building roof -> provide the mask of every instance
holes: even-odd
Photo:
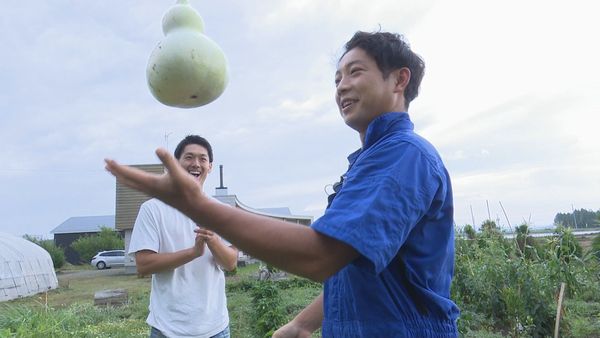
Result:
[[[266,208],[259,209],[250,207],[240,202],[236,195],[226,195],[222,194],[213,196],[213,197],[225,204],[237,207],[243,210],[256,214],[269,217],[276,218],[295,223],[298,223],[306,225],[310,225],[313,220],[313,216],[299,215],[293,215],[288,207]]]
[[[112,223],[116,225],[116,230],[124,231],[133,229],[135,222],[141,204],[150,198],[150,197],[134,189],[129,188],[116,180],[116,218]],[[249,212],[260,215],[279,219],[299,224],[310,225],[313,220],[313,216],[299,215],[294,215],[288,207],[260,208],[252,208],[241,203],[236,195],[229,195],[227,187],[223,187],[222,174],[222,165],[221,167],[221,185],[215,189],[215,194],[213,197],[226,204],[237,207]],[[143,164],[130,166],[155,174],[161,174],[165,171],[163,164]]]
[[[78,233],[83,233],[100,232],[102,227],[107,227],[113,229],[115,228],[115,215],[106,215],[104,216],[92,216],[72,217],[68,219],[52,230],[50,233],[55,234]]]
[[[274,208],[257,208],[257,210],[267,213],[275,215],[288,216],[292,216],[291,210],[287,207],[276,207]]]

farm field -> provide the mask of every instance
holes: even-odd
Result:
[[[149,330],[145,320],[148,313],[147,309],[150,289],[150,278],[141,278],[136,275],[125,274],[123,268],[97,271],[84,267],[72,267],[73,270],[68,270],[57,273],[59,280],[59,288],[50,292],[0,304],[0,337],[147,337]],[[258,319],[253,306],[253,289],[261,290],[260,285],[281,284],[278,301],[273,308],[282,316],[277,316],[279,324],[290,318],[320,293],[320,285],[306,280],[295,278],[288,279],[288,285],[282,285],[287,282],[257,281],[258,263],[243,268],[239,268],[235,275],[227,277],[227,286],[228,304],[232,337],[260,337],[253,323]],[[128,293],[128,302],[125,306],[105,307],[94,307],[94,293],[101,290],[125,288]]]
[[[541,337],[552,336],[554,332],[559,290],[562,282],[566,285],[560,318],[560,337],[600,337],[600,266],[598,257],[592,250],[589,238],[583,247],[567,229],[557,237],[550,239],[537,239],[521,236],[508,240],[492,231],[462,236],[456,240],[456,259],[452,298],[460,307],[459,329],[461,337]],[[59,288],[50,292],[0,304],[0,337],[148,337],[148,328],[145,322],[151,279],[125,274],[123,269],[94,270],[87,266],[71,267],[58,272]],[[279,280],[258,281],[259,264],[253,264],[240,268],[227,278],[227,293],[232,337],[269,337],[272,331],[290,319],[321,292],[320,284],[292,276]],[[99,290],[125,288],[128,293],[128,304],[108,308],[94,306],[94,293]],[[316,332],[312,337],[319,337],[321,332]]]

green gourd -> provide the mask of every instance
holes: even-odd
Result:
[[[163,31],[165,38],[159,42],[150,56],[146,71],[148,84],[151,92],[156,99],[165,105],[182,108],[192,108],[205,105],[213,101],[223,93],[228,81],[227,61],[223,52],[219,46],[204,34],[204,23],[201,17],[189,4],[187,0],[178,0],[176,4],[170,8],[164,16],[162,22]]]

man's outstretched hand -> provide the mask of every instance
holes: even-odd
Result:
[[[194,181],[193,176],[189,175],[179,164],[175,158],[164,149],[160,148],[155,152],[168,171],[161,175],[148,173],[139,169],[119,164],[115,161],[110,159],[105,159],[106,164],[105,168],[116,177],[119,182],[131,188],[142,192],[150,196],[155,197],[185,213],[190,210],[191,205],[195,204],[202,195],[201,187]]]

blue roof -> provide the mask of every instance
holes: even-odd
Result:
[[[107,227],[115,230],[115,215],[106,215],[104,216],[94,216],[72,217],[68,219],[52,230],[50,233],[55,234],[77,233],[81,233],[100,232],[101,227]]]

